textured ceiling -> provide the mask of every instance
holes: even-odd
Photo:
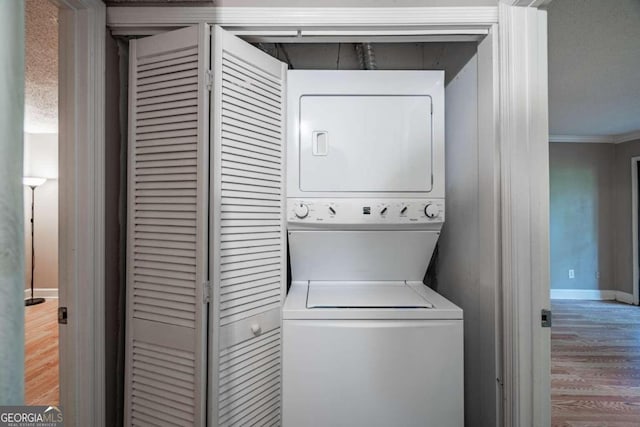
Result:
[[[549,106],[550,134],[563,135],[604,135],[621,134],[640,130],[640,0],[553,0],[548,8],[549,76]]]
[[[47,0],[26,0],[25,5],[26,26],[25,49],[25,132],[32,133],[56,133],[58,126],[58,115],[57,111],[58,97],[58,26],[57,7]]]

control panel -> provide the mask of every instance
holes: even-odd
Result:
[[[287,220],[291,223],[303,223],[356,224],[416,224],[439,223],[444,222],[444,199],[300,199],[287,199]]]

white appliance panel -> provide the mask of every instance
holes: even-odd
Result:
[[[463,326],[461,320],[286,320],[283,327],[284,352],[283,357],[283,427],[327,426],[370,427],[380,426],[463,427],[463,355],[462,342]]]
[[[316,308],[431,308],[434,306],[430,302],[404,282],[393,281],[381,282],[346,282],[324,281],[313,281],[309,283],[306,307],[311,309]]]
[[[405,70],[290,70],[288,74],[287,95],[287,197],[310,198],[340,197],[345,198],[392,197],[413,198],[444,198],[445,183],[444,162],[444,71],[434,70],[429,71]]]
[[[386,95],[305,95],[300,98],[300,167],[300,188],[304,191],[341,192],[430,192],[432,187],[432,101],[429,95],[402,96]]]
[[[343,198],[339,199],[307,199],[287,198],[287,218],[289,229],[306,228],[335,228],[339,227],[358,228],[362,227],[395,229],[399,230],[404,228],[419,229],[440,230],[445,220],[445,204],[443,199],[392,199],[388,198],[370,199]]]
[[[421,281],[425,274],[439,236],[438,231],[351,231],[323,230],[321,231],[289,231],[289,243],[292,280],[378,281],[395,280]]]

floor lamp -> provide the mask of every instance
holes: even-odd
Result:
[[[33,177],[23,177],[23,184],[30,187],[32,191],[31,216],[30,223],[31,221],[31,298],[25,299],[25,305],[28,306],[39,304],[45,302],[45,298],[34,298],[34,277],[35,261],[34,238],[34,215],[35,193],[35,188],[45,183],[47,178]]]

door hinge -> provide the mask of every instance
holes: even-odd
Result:
[[[59,307],[58,310],[58,323],[61,324],[67,324],[68,315],[67,311],[67,307]]]
[[[209,91],[213,90],[212,89],[213,83],[213,71],[211,70],[207,70],[206,73],[206,86]]]
[[[203,284],[203,300],[204,304],[208,304],[210,302],[211,298],[211,282],[206,280]]]
[[[541,326],[544,327],[551,327],[552,325],[552,314],[551,310],[546,309],[542,309],[541,312]]]

